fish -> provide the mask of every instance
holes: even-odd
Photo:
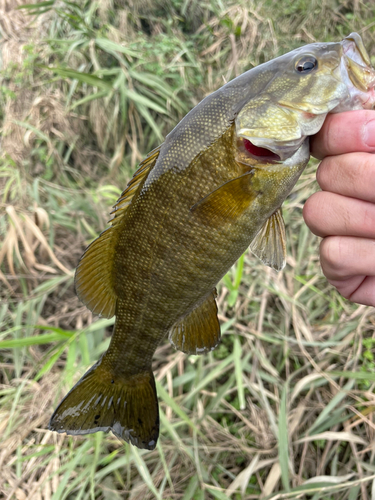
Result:
[[[353,32],[341,42],[315,43],[301,47],[247,71],[208,96],[192,109],[166,137],[164,143],[149,153],[143,161],[114,206],[110,226],[84,251],[75,273],[75,289],[80,300],[94,313],[106,318],[115,317],[115,326],[108,350],[83,376],[60,403],[50,419],[49,430],[72,435],[82,435],[99,431],[110,431],[120,439],[142,449],[154,450],[159,434],[159,411],[152,362],[155,350],[166,335],[174,348],[188,354],[202,354],[212,351],[220,343],[220,326],[217,314],[216,285],[248,247],[265,264],[279,271],[284,267],[286,259],[285,227],[280,207],[302,173],[310,157],[309,138],[320,130],[328,113],[375,107],[375,72],[360,36]]]

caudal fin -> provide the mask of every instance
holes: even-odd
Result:
[[[100,360],[86,373],[65,397],[53,414],[49,424],[49,429],[62,433],[78,435],[110,430],[118,437],[140,448],[151,450],[155,448],[159,433],[159,412],[154,377],[151,370],[125,378],[114,375]]]

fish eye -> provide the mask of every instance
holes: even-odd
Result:
[[[307,55],[298,60],[295,66],[296,71],[300,73],[304,73],[305,74],[310,72],[316,68],[318,64],[318,62],[316,58],[310,55]]]

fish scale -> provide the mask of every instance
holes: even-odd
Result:
[[[78,296],[94,313],[109,317],[116,315],[115,327],[108,351],[78,382],[62,401],[51,418],[49,429],[75,435],[110,430],[121,439],[141,448],[154,449],[159,435],[159,416],[152,361],[156,348],[167,335],[175,348],[189,354],[202,354],[215,348],[220,340],[220,327],[217,315],[216,284],[248,247],[266,264],[280,271],[286,259],[285,229],[280,207],[309,161],[309,136],[319,131],[328,113],[374,106],[375,73],[369,66],[369,59],[359,35],[352,34],[340,43],[311,44],[250,70],[207,97],[190,112],[166,138],[165,142],[147,156],[112,211],[111,225],[86,250],[77,267],[75,283]]]

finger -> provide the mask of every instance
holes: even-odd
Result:
[[[366,276],[361,275],[355,276],[348,278],[345,280],[337,280],[327,279],[339,292],[342,296],[350,300],[352,296],[360,287],[365,280]]]
[[[334,281],[344,281],[352,277],[358,277],[362,276],[362,281],[365,276],[375,276],[375,240],[369,239],[344,236],[330,236],[323,239],[320,246],[320,259],[323,272],[328,279]]]
[[[316,135],[311,138],[310,147],[312,155],[319,159],[329,156],[359,151],[364,152],[375,152],[375,111],[371,110],[359,110],[335,114],[329,114],[326,119],[321,130]]]
[[[366,305],[371,306],[375,306],[375,276],[366,276],[362,282],[348,298],[352,301],[357,303]]]
[[[307,225],[314,234],[322,237],[339,235],[346,236],[353,236],[367,238],[375,238],[375,204],[353,198],[349,198],[338,194],[323,191],[315,193],[309,198],[305,204],[303,211],[303,216]]]
[[[360,199],[375,203],[375,155],[367,153],[350,153],[337,156],[326,157],[321,163],[317,172],[317,180],[322,190],[329,191],[346,196]]]
[[[333,281],[329,280],[332,285],[336,287],[340,294],[349,300],[356,303],[371,306],[375,306],[375,276],[355,276],[348,279],[344,281]]]

